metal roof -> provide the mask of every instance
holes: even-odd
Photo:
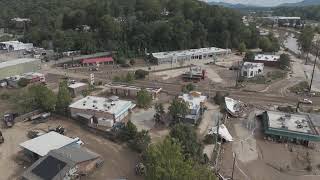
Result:
[[[78,140],[74,139],[68,137],[52,131],[36,138],[29,140],[20,144],[20,146],[41,156],[43,156],[47,155],[49,151],[63,147],[76,141]]]
[[[106,112],[115,116],[115,118],[119,117],[124,111],[127,111],[133,107],[134,105],[131,101],[119,100],[114,101],[108,98],[92,96],[88,96],[75,102],[68,107],[72,108],[85,110],[89,110],[102,112]]]
[[[85,86],[87,86],[87,84],[86,83],[78,82],[77,83],[71,84],[68,86],[69,88],[74,89]]]
[[[89,150],[85,148],[80,148],[71,146],[67,146],[56,150],[53,150],[52,153],[55,153],[65,157],[69,159],[75,163],[78,163],[90,160],[95,159],[99,157],[100,157],[100,155]]]
[[[177,51],[163,52],[152,53],[152,56],[159,59],[166,58],[181,56],[194,56],[206,54],[224,53],[227,53],[231,51],[230,49],[225,49],[213,47],[209,47],[207,48],[193,49]]]
[[[254,59],[256,61],[270,61],[275,62],[279,61],[280,57],[281,56],[273,55],[267,55],[263,54],[259,54],[255,56]]]
[[[40,64],[40,60],[39,59],[31,58],[20,58],[22,59],[18,59],[7,61],[0,63],[0,69],[8,67],[17,65],[31,62],[38,61],[39,61]]]

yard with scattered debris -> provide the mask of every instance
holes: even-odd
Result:
[[[223,144],[222,159],[220,167],[220,172],[225,175],[231,176],[232,172],[233,160],[234,155],[236,154],[236,159],[234,175],[236,180],[303,180],[301,179],[315,180],[320,178],[320,152],[319,150],[320,144],[316,143],[313,147],[306,147],[299,145],[288,143],[281,143],[264,140],[260,122],[254,119],[248,118],[251,120],[245,119],[232,118],[228,120],[227,126],[234,139],[233,143]]]
[[[98,135],[92,133],[84,129],[72,120],[65,118],[53,116],[48,122],[35,125],[28,122],[24,123],[22,122],[16,123],[14,127],[10,129],[1,129],[5,140],[4,144],[0,144],[0,173],[2,174],[1,179],[6,180],[17,179],[26,168],[24,164],[20,164],[21,161],[17,160],[18,152],[21,151],[19,144],[27,140],[27,131],[34,129],[41,129],[46,130],[50,127],[54,127],[61,125],[66,128],[66,135],[70,137],[79,137],[84,142],[84,146],[101,155],[105,161],[103,166],[97,169],[94,173],[90,175],[90,179],[102,180],[121,179],[121,178],[133,180],[138,180],[142,178],[135,175],[134,167],[139,161],[139,157],[137,153],[133,152],[125,145],[117,144]]]

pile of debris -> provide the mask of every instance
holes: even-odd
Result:
[[[215,134],[215,135],[219,134],[219,137],[225,141],[228,142],[232,142],[233,140],[233,138],[224,124],[221,124],[218,128],[218,126],[213,127],[210,129],[209,130],[208,135],[212,135]]]
[[[245,116],[245,112],[248,108],[248,106],[242,102],[228,97],[225,97],[225,101],[226,109],[231,116],[236,117],[243,117]]]
[[[199,66],[191,66],[189,70],[189,71],[186,72],[182,74],[182,78],[186,80],[193,80],[197,81],[204,80],[206,76],[206,70]]]

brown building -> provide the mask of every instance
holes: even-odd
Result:
[[[68,87],[70,93],[72,97],[77,97],[75,96],[81,95],[82,92],[88,89],[88,84],[79,82],[75,82],[77,83],[70,84]]]
[[[111,93],[118,96],[130,97],[134,98],[136,97],[138,92],[143,88],[135,86],[120,84],[110,84],[106,85],[110,88],[110,93]],[[162,89],[163,88],[144,88],[152,97],[152,99],[154,99],[158,98],[159,94]]]

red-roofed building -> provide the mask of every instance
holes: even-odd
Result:
[[[113,64],[113,58],[111,57],[102,57],[98,58],[94,58],[84,59],[80,62],[84,65],[88,65],[87,66],[91,65],[100,64]]]

